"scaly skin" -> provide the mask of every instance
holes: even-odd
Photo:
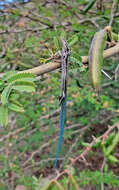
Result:
[[[68,58],[70,54],[70,51],[67,43],[64,39],[60,39],[62,40],[62,50],[61,54],[62,58],[62,70],[61,85],[61,91],[60,104],[61,108],[60,119],[60,133],[58,146],[56,159],[54,167],[56,168],[57,162],[58,160],[61,147],[61,145],[63,134],[65,124],[66,116],[66,101],[67,91],[67,87],[68,71]]]
[[[64,130],[66,115],[66,96],[61,105],[60,122],[60,133],[58,146],[56,159],[54,167],[56,168],[56,167],[58,160],[61,147],[62,139]]]

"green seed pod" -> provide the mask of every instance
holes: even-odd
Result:
[[[100,93],[99,92],[101,84],[101,73],[103,62],[103,54],[105,42],[107,38],[107,33],[108,27],[104,28],[106,29],[101,30],[94,35],[90,48],[89,53],[89,67],[91,78],[92,83],[94,90],[95,88],[96,93]]]

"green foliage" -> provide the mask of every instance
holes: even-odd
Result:
[[[17,92],[12,92],[9,97],[9,100],[12,101],[17,100],[20,96],[21,95]]]
[[[8,109],[7,105],[1,105],[0,112],[0,116],[1,124],[2,126],[6,126],[8,123]]]
[[[19,93],[22,92],[35,92],[35,88],[36,86],[33,81],[35,80],[35,75],[34,75],[30,73],[16,73],[15,71],[11,72],[13,71],[6,73],[1,80],[2,88],[5,87],[4,88],[1,94],[1,104],[2,102],[1,109],[1,124],[6,126],[8,123],[8,110],[11,110],[17,112],[24,112],[23,106],[20,104],[18,99],[19,97]],[[7,84],[7,86],[5,86],[4,85],[4,80]]]
[[[12,110],[13,111],[20,112],[24,112],[23,106],[20,104],[18,103],[20,102],[14,101],[10,101],[8,104],[8,109]]]
[[[89,2],[83,11],[85,13],[87,13],[92,7],[96,1],[97,0],[93,0],[89,1]]]
[[[16,9],[13,9],[12,12],[16,17],[19,16],[20,16],[20,11],[17,7]]]
[[[9,61],[15,58],[15,56],[10,48],[7,48],[7,52],[6,57],[7,61]]]
[[[70,60],[72,64],[70,65],[70,69],[74,69],[80,67],[82,67],[82,61],[81,63],[82,60],[80,55],[74,52],[71,52],[70,59]]]
[[[59,121],[60,72],[59,70],[49,74],[42,75],[40,79],[36,81],[35,78],[28,74],[19,73],[19,71],[41,65],[51,61],[56,61],[54,57],[61,48],[60,37],[64,37],[70,46],[71,52],[69,71],[68,89],[67,98],[68,102],[67,113],[67,121],[64,136],[64,140],[62,148],[61,159],[68,155],[64,166],[69,164],[70,158],[78,155],[92,142],[92,135],[98,137],[106,131],[108,125],[112,125],[119,121],[119,85],[118,81],[110,81],[104,76],[102,76],[100,99],[98,100],[91,86],[89,78],[88,65],[82,65],[81,56],[87,55],[92,39],[98,28],[105,28],[110,21],[112,1],[105,1],[103,10],[98,10],[94,4],[89,7],[89,4],[95,1],[79,0],[72,1],[66,0],[59,2],[48,2],[35,0],[27,4],[22,4],[22,9],[18,6],[15,8],[6,9],[4,14],[0,16],[0,26],[1,32],[0,45],[0,72],[6,73],[0,80],[0,93],[2,94],[4,105],[2,103],[0,109],[2,109],[0,118],[2,121],[2,125],[7,125],[8,112],[10,116],[10,122],[9,127],[0,129],[1,138],[0,139],[0,160],[2,164],[0,166],[0,180],[9,186],[8,189],[15,189],[17,185],[23,185],[28,189],[38,190],[45,186],[52,178],[51,174],[55,175],[54,171],[52,167],[56,155]],[[87,155],[89,164],[93,167],[93,171],[89,170],[85,170],[86,166],[82,163],[77,162],[75,166],[77,169],[76,173],[72,175],[73,181],[66,176],[61,177],[57,182],[66,190],[68,182],[71,189],[75,189],[75,184],[82,188],[85,186],[87,188],[100,189],[101,183],[104,183],[105,188],[118,188],[118,156],[115,154],[118,153],[118,143],[115,144],[114,139],[117,133],[114,131],[109,136],[103,146],[100,140],[94,144],[91,151]],[[104,61],[103,68],[113,79],[115,69],[118,63],[118,55]],[[118,16],[115,16],[112,26],[114,39],[117,43],[118,37],[118,29],[119,27]],[[102,163],[100,156],[106,158],[106,162],[103,175],[100,171]],[[57,190],[59,187],[56,183],[52,183],[50,189]],[[10,84],[12,88],[11,91],[5,92]],[[88,5],[87,14],[82,13]],[[34,81],[37,85],[37,92],[34,92],[35,88]],[[12,111],[21,112],[13,115]],[[105,154],[106,151],[110,151],[108,155]],[[117,14],[119,11],[119,7],[117,7]],[[59,167],[62,161],[59,161]],[[80,139],[75,143],[77,138]],[[112,169],[113,173],[110,172]]]
[[[113,188],[118,187],[119,187],[119,182],[118,177],[114,176],[113,172],[111,170],[109,173],[109,171],[102,173],[102,172],[98,170],[94,172],[89,170],[85,170],[80,173],[79,178],[76,177],[78,176],[73,175],[69,175],[69,177],[62,177],[64,178],[58,181],[52,180],[48,180],[44,186],[42,184],[42,180],[43,182],[42,178],[38,180],[34,179],[36,187],[34,190],[38,190],[39,188],[39,187],[43,190],[50,190],[48,189],[57,190],[55,189],[63,190],[70,186],[71,190],[78,190],[80,188],[84,188],[89,186],[93,188],[96,185],[97,188],[99,188],[103,182],[104,186],[108,185]],[[42,189],[41,186],[41,184],[42,185]]]
[[[54,44],[57,50],[61,49],[60,48],[60,46],[58,38],[55,36],[54,37]]]
[[[81,172],[79,182],[80,185],[86,187],[84,186],[90,185],[88,184],[94,185],[94,184],[99,186],[100,185],[102,184],[100,183],[104,183],[106,185],[111,185],[113,187],[119,187],[119,182],[118,178],[115,177],[112,171],[108,172],[110,171],[104,173],[104,175],[102,172],[98,171],[93,172],[89,170]]]
[[[0,91],[2,91],[5,85],[5,82],[4,84],[3,80],[0,79]]]
[[[33,82],[25,80],[18,80],[14,82],[13,83],[12,89],[13,87],[13,89],[18,91],[21,92],[35,92],[35,84]]]
[[[20,80],[25,80],[32,81],[36,80],[34,79],[34,75],[31,73],[17,73],[19,74],[15,74],[8,78],[7,82],[10,83]]]
[[[112,132],[108,137],[106,141],[105,142],[105,146],[106,146],[110,145],[115,137],[116,133],[114,132]]]
[[[25,44],[24,44],[26,48],[32,47],[32,44],[37,41],[35,41],[35,37],[34,36],[30,36],[25,42]]]
[[[73,35],[68,41],[68,45],[71,46],[73,46],[77,41],[78,43],[78,35]]]
[[[117,145],[119,141],[119,133],[115,134],[113,131],[112,135],[111,133],[107,140],[105,144],[103,146],[103,151],[106,158],[113,164],[114,164],[119,161],[118,160],[114,155],[113,157],[112,153],[113,153],[115,148]]]
[[[17,74],[17,72],[15,71],[9,71],[5,73],[2,78],[3,81],[6,81],[13,76]]]
[[[12,87],[10,83],[7,87],[5,87],[1,95],[1,102],[4,106],[5,105],[8,103],[8,99],[12,89]]]

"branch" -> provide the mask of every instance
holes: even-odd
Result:
[[[25,130],[25,126],[24,128],[18,128],[18,129],[14,131],[9,133],[1,138],[0,139],[0,143],[6,140],[7,139],[11,138],[10,137],[15,135],[19,133],[24,130]]]
[[[34,67],[34,68],[22,71],[20,71],[20,73],[23,72],[27,72],[32,73],[37,75],[41,75],[52,71],[56,69],[60,68],[61,64],[61,62],[59,59],[57,62],[53,61],[55,62],[50,62],[46,64],[38,66],[39,67]],[[118,53],[119,53],[119,44],[118,42],[115,46],[108,49],[104,51],[104,59],[105,59],[114,55]],[[82,64],[87,64],[88,62],[88,56],[82,56]]]
[[[81,158],[84,160],[86,160],[85,157],[90,150],[91,150],[93,145],[100,140],[102,140],[102,144],[104,144],[109,135],[110,132],[115,128],[119,126],[119,122],[117,122],[117,123],[111,126],[109,126],[108,130],[102,135],[101,136],[97,138],[93,137],[93,140],[90,144],[83,152],[84,153],[82,153],[76,157],[76,158],[71,160],[71,165],[70,163],[71,166],[77,161]]]
[[[42,26],[44,27],[30,28],[26,28],[22,30],[21,29],[19,30],[9,30],[9,29],[2,31],[0,31],[0,35],[4,34],[17,33],[28,32],[29,31],[33,32],[42,31],[43,29],[47,29],[49,27],[47,26]]]

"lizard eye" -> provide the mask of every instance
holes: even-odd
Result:
[[[64,59],[66,57],[64,53],[63,58]]]

